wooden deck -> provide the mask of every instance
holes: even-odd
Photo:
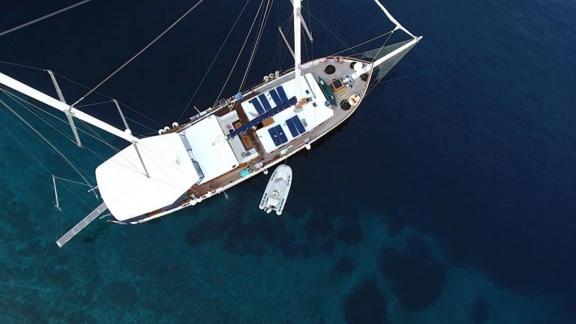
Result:
[[[189,193],[197,198],[206,197],[225,187],[232,185],[242,179],[240,171],[247,169],[252,173],[258,173],[278,162],[303,149],[306,145],[317,140],[347,119],[356,110],[358,106],[345,110],[337,106],[331,106],[335,113],[330,119],[299,138],[287,143],[271,153],[265,152],[254,130],[249,130],[246,134],[258,152],[258,157],[240,165],[235,169],[206,183],[190,188]],[[351,66],[351,60],[346,58],[326,58],[320,64],[304,65],[303,74],[312,73],[316,78],[321,77],[328,84],[337,79],[352,75],[355,71]],[[352,88],[345,87],[335,94],[337,104],[354,94],[358,94],[362,100],[368,87],[368,82],[359,78],[354,81]],[[242,123],[248,122],[248,118],[238,102],[231,105],[225,105],[216,109],[214,114],[221,116],[235,109]],[[271,82],[253,90],[245,100],[273,88],[289,79],[290,75],[285,74],[275,82]],[[327,74],[324,70],[328,65],[332,65],[337,69],[333,74]],[[284,155],[279,153],[285,149]]]

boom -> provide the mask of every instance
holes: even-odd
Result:
[[[0,84],[16,91],[41,102],[51,107],[61,111],[71,116],[123,139],[131,143],[137,143],[139,139],[132,135],[129,130],[123,131],[115,127],[77,109],[67,104],[22,83],[4,74],[0,73]]]

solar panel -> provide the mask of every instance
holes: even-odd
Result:
[[[291,119],[287,119],[289,120],[286,120],[287,125],[293,137],[297,137],[300,134],[297,129],[295,125],[294,126],[294,121]]]
[[[258,96],[258,97],[266,112],[267,111],[268,111],[272,109],[272,108],[268,100],[264,94],[262,94]]]
[[[286,109],[295,105],[297,101],[296,102],[296,97],[292,97],[292,98],[278,106],[269,111],[265,112],[265,113],[258,116],[251,121],[241,126],[240,128],[236,129],[228,135],[229,139],[234,137],[240,134],[242,134],[249,130],[251,127],[255,126],[261,122],[265,119],[278,113]]]
[[[271,127],[273,128],[269,128],[268,131],[275,145],[277,146],[281,145],[278,134],[277,129],[276,127]]]
[[[280,144],[284,144],[284,143],[288,142],[288,140],[285,134],[281,125],[277,125],[279,126],[276,126],[277,132],[279,138]]]
[[[288,141],[288,140],[281,126],[279,125],[268,129],[268,131],[276,147],[280,146]]]
[[[284,86],[278,86],[276,89],[277,92],[280,97],[281,101],[284,102],[288,101],[288,98],[283,87]]]
[[[306,131],[305,128],[300,119],[298,116],[294,116],[296,117],[292,118],[294,122],[295,126],[298,130],[300,134],[304,133]]]
[[[269,93],[274,101],[276,106],[280,105],[283,101],[280,98],[277,92],[276,93],[276,89],[272,89]]]
[[[250,102],[256,109],[259,114],[264,114],[266,112],[260,103],[260,102],[257,97],[253,99],[249,100],[249,104]]]

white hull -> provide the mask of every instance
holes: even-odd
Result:
[[[292,171],[290,167],[286,165],[281,165],[275,169],[267,185],[260,203],[259,208],[267,213],[275,211],[277,215],[281,215],[286,204],[292,181]]]

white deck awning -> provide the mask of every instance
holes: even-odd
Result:
[[[96,175],[99,191],[106,205],[114,217],[121,221],[136,217],[163,208],[172,204],[183,195],[199,180],[199,176],[195,170],[179,134],[169,134],[141,139],[137,146],[151,178],[147,178],[134,146],[130,146],[121,151],[99,166],[96,170]]]
[[[183,133],[190,145],[193,154],[199,164],[204,176],[201,183],[204,183],[236,168],[239,164],[229,143],[227,137],[219,123],[216,116],[213,115],[206,118],[186,129]]]
[[[312,74],[309,73],[304,76],[304,82],[302,82],[302,87],[305,97],[311,98],[311,101],[303,105],[302,109],[297,112],[293,108],[289,108],[280,112],[272,117],[273,123],[259,129],[256,133],[265,150],[269,153],[279,148],[274,142],[269,132],[269,129],[280,126],[287,140],[283,145],[290,142],[305,133],[300,134],[296,137],[292,135],[286,122],[287,120],[297,116],[303,124],[306,132],[316,127],[327,120],[334,115],[334,110],[325,104],[327,100]],[[295,80],[293,79],[282,84],[289,98],[295,95]]]

